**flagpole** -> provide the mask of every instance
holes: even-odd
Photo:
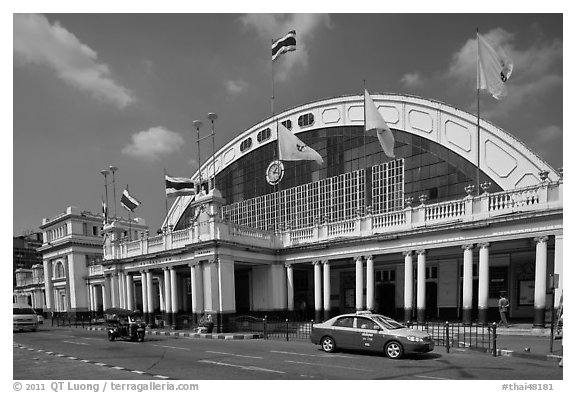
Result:
[[[273,121],[275,120],[276,124],[277,140],[276,149],[274,149],[274,160],[279,160],[279,141],[278,124],[278,120],[275,116],[275,109],[274,105],[275,101],[275,87],[274,60],[271,56],[271,82],[272,87],[271,102],[271,114]],[[276,196],[276,207],[275,211],[276,215],[274,222],[274,232],[277,233],[279,228],[279,210],[280,212],[279,203],[279,181],[274,184],[274,193]],[[274,44],[274,39],[271,39],[272,44]]]
[[[363,79],[363,83],[364,91],[363,90],[364,104],[363,106],[364,110],[364,119],[363,142],[364,167],[364,209],[368,208],[368,195],[367,168],[366,145],[366,108],[365,99],[364,95],[366,94],[366,81],[367,80]]]
[[[168,215],[168,208],[167,195],[165,190],[165,203],[166,219]],[[167,172],[165,168],[164,167],[165,181],[165,189],[166,187],[166,178]]]
[[[477,26],[477,88],[477,157],[476,180],[476,185],[477,195],[480,195],[480,85],[480,77],[479,50],[480,52],[478,35],[479,33],[479,29]]]

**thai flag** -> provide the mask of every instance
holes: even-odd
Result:
[[[296,51],[296,32],[293,30],[288,33],[283,37],[275,41],[272,45],[272,61],[274,61],[284,53],[291,51]]]
[[[137,199],[130,195],[130,194],[127,187],[124,191],[121,198],[121,203],[123,207],[131,212],[135,212],[133,211],[142,203],[137,200]]]

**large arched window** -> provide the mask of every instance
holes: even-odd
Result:
[[[63,278],[66,276],[65,273],[65,269],[63,263],[60,261],[59,261],[54,264],[54,278]]]

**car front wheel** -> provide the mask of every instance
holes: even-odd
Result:
[[[398,359],[402,357],[403,353],[403,348],[401,344],[395,341],[390,341],[392,342],[387,343],[385,347],[385,353],[388,358],[393,359]]]
[[[327,336],[323,338],[322,337],[321,344],[322,348],[325,352],[330,353],[335,351],[336,347],[334,340],[331,337]]]

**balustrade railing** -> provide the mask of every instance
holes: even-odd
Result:
[[[179,247],[199,241],[200,236],[231,238],[235,241],[256,244],[266,247],[288,247],[295,244],[303,244],[326,240],[333,238],[362,235],[363,236],[385,232],[403,231],[418,227],[449,223],[457,220],[468,221],[489,219],[492,214],[501,214],[507,211],[532,210],[540,208],[547,209],[551,203],[558,207],[562,207],[562,182],[554,182],[513,190],[491,193],[485,193],[479,196],[462,198],[462,199],[431,204],[423,204],[397,211],[371,215],[361,215],[354,218],[336,222],[320,223],[310,227],[282,230],[278,233],[240,225],[227,221],[216,220],[197,223],[194,228],[189,228],[176,231],[168,231],[160,235],[124,244],[118,248],[117,256],[121,258],[142,253],[151,253]],[[167,237],[171,235],[171,242]]]

